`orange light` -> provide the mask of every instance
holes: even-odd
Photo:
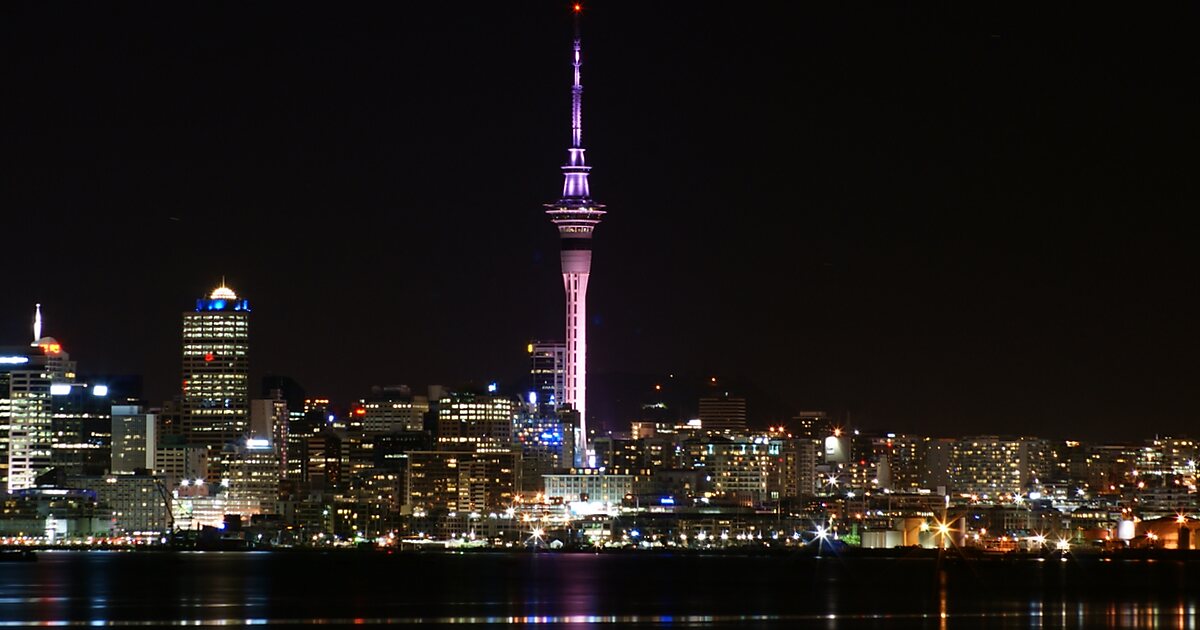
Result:
[[[355,414],[359,416],[362,416],[366,414],[366,409],[362,408],[359,408],[355,409]]]
[[[62,350],[60,343],[42,343],[44,344],[39,344],[39,348],[45,352],[49,354],[60,354]]]
[[[575,3],[573,6],[574,12],[577,12],[575,13],[581,12],[582,7],[580,3]]]

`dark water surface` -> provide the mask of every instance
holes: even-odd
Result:
[[[992,628],[1093,627],[1196,629],[1200,591],[1200,563],[1170,560],[1108,561],[1097,559],[936,562],[932,559],[836,558],[621,554],[380,554],[360,552],[171,553],[167,552],[42,552],[37,563],[0,562],[0,625],[132,625],[471,624],[543,624],[581,627],[672,626],[866,628]]]

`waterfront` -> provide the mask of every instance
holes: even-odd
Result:
[[[851,628],[868,627],[1051,627],[1196,628],[1200,591],[1200,563],[1169,559],[1115,560],[1092,558],[950,561],[921,558],[860,558],[683,554],[637,555],[628,554],[287,552],[42,552],[35,563],[0,563],[0,621],[5,625],[62,625],[415,624],[486,623],[572,625],[583,627],[664,625]]]

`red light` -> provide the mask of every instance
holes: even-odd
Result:
[[[363,408],[357,408],[354,413],[359,416],[362,416],[366,414],[366,410]]]
[[[573,4],[573,8],[576,13],[580,12],[582,8],[581,4],[577,3]]]
[[[207,362],[212,362],[215,358],[214,354],[211,351],[204,356],[204,360]]]

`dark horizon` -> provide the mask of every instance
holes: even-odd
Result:
[[[865,428],[941,436],[991,433],[1130,440],[1190,432],[1200,403],[1194,280],[1200,261],[1186,216],[1198,196],[1191,174],[1200,135],[1189,89],[1199,51],[1185,16],[1034,6],[915,7],[632,5],[595,1],[584,4],[583,112],[593,194],[610,211],[596,233],[589,300],[589,375],[604,379],[614,375],[713,374],[771,399],[750,399],[751,417],[760,408],[848,411]],[[10,281],[0,301],[0,346],[27,339],[35,301],[43,304],[46,334],[58,338],[84,373],[141,374],[153,403],[174,395],[179,378],[180,315],[224,278],[251,303],[252,384],[268,373],[292,376],[310,391],[343,400],[364,396],[372,385],[484,382],[522,374],[527,340],[562,338],[562,295],[557,236],[541,207],[558,196],[568,136],[570,4],[548,0],[520,5],[354,6],[332,14],[286,5],[6,5],[2,27],[12,71],[3,168]],[[600,423],[624,429],[629,417],[608,417]],[[592,388],[588,408],[607,413]]]

